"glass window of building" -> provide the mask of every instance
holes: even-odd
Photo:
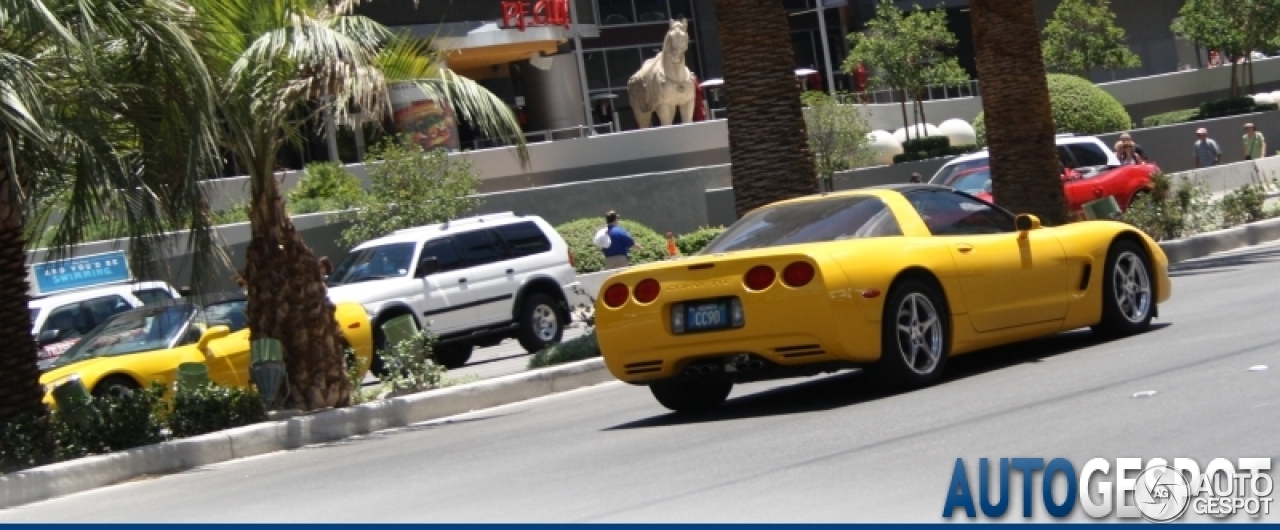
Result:
[[[584,52],[583,59],[589,90],[607,89],[610,86],[610,82],[606,65],[605,54],[603,51]]]
[[[608,50],[606,54],[610,83],[612,87],[626,87],[629,79],[641,67],[642,62],[639,48],[626,48],[622,49]]]
[[[631,0],[598,0],[599,14],[602,26],[630,24],[635,23],[636,18]]]
[[[669,0],[669,3],[671,18],[673,20],[685,19],[692,20],[694,16],[689,0]]]
[[[638,23],[653,23],[666,22],[670,20],[670,14],[668,10],[667,0],[634,0]]]

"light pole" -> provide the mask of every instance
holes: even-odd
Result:
[[[586,136],[595,136],[594,123],[585,68],[584,53],[582,47],[580,21],[576,0],[565,0],[569,3],[571,18],[571,29],[573,33],[578,70],[582,101],[585,113],[584,118],[587,125]]]
[[[831,58],[831,49],[829,41],[825,19],[825,10],[829,8],[837,8],[847,6],[847,0],[815,0],[817,7],[810,11],[809,10],[792,13],[795,15],[812,12],[817,15],[825,62],[826,79],[829,93],[834,96],[836,92],[834,78],[834,73],[833,64]]]

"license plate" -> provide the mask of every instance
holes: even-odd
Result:
[[[692,303],[685,306],[685,328],[686,332],[712,330],[728,328],[732,324],[729,312],[729,305],[727,301]]]

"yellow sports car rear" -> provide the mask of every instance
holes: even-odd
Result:
[[[751,212],[692,258],[635,266],[613,275],[603,285],[596,301],[597,337],[608,368],[621,381],[648,386],[661,404],[679,412],[718,406],[736,383],[820,373],[856,367],[868,370],[875,381],[901,387],[929,384],[939,378],[949,356],[1089,325],[1102,334],[1123,335],[1144,331],[1170,293],[1166,257],[1155,242],[1128,224],[1099,220],[1043,229],[1033,216],[1016,216],[967,194],[936,186],[916,185],[860,190],[785,201]]]

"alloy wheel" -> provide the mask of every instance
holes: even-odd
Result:
[[[1131,323],[1140,323],[1145,319],[1151,308],[1152,300],[1152,293],[1150,279],[1145,262],[1139,256],[1132,252],[1126,251],[1117,258],[1113,271],[1113,295],[1122,316]]]
[[[942,321],[933,302],[924,294],[915,292],[909,294],[902,300],[897,313],[897,336],[898,349],[907,367],[918,374],[924,375],[932,373],[936,368],[941,358],[944,342]]]

